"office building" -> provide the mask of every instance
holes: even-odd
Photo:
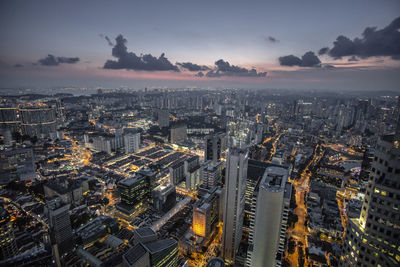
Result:
[[[221,188],[213,187],[202,197],[194,204],[193,209],[193,232],[197,235],[203,237],[207,237],[213,230],[216,226],[219,220],[220,209],[221,204],[222,190]]]
[[[134,153],[138,151],[140,147],[140,133],[128,133],[124,135],[124,141],[125,153],[130,154],[130,153]]]
[[[173,126],[172,126],[170,130],[170,139],[172,144],[179,144],[187,140],[187,126],[184,124],[177,124]]]
[[[134,233],[133,237],[134,245],[136,245],[140,243],[145,243],[157,240],[157,233],[149,227],[143,227],[139,228],[135,228],[133,231]]]
[[[222,240],[223,244],[222,254],[225,260],[230,263],[234,263],[236,252],[239,246],[242,235],[242,229],[244,213],[246,182],[247,169],[248,165],[248,149],[230,148],[227,156],[225,180],[224,203],[223,232]]]
[[[9,220],[11,219],[9,214],[8,211],[3,208],[3,206],[0,206],[0,261],[10,258],[16,255],[18,251],[18,250],[15,239],[13,225],[11,221]]]
[[[85,246],[92,243],[97,241],[98,239],[102,238],[108,234],[116,234],[119,230],[119,224],[117,220],[113,218],[103,215],[99,215],[99,216],[91,220],[74,231],[77,237],[78,243]]]
[[[19,113],[21,121],[21,125],[22,133],[26,135],[32,136],[43,137],[48,137],[55,136],[56,132],[56,113],[54,108],[50,107],[29,107],[19,109]]]
[[[160,128],[169,127],[169,111],[165,109],[160,109],[158,112],[158,123]]]
[[[359,218],[350,218],[348,221],[345,240],[342,246],[342,255],[340,261],[341,266],[400,266],[400,246],[399,244],[400,232],[399,228],[400,222],[399,210],[400,206],[400,186],[399,182],[400,172],[400,117],[397,123],[397,128],[394,135],[384,135],[378,142],[376,146],[367,189],[364,201]]]
[[[250,223],[249,245],[246,266],[258,267],[280,266],[284,251],[286,226],[289,210],[291,191],[291,184],[287,182],[288,176],[288,172],[287,168],[271,166],[266,169],[262,178],[258,183],[253,194],[252,205],[252,211]]]
[[[153,207],[159,212],[166,212],[172,208],[176,203],[176,195],[175,186],[171,184],[167,184],[169,185],[160,185],[155,188],[152,192]]]
[[[204,159],[207,160],[211,160],[215,162],[219,161],[225,152],[226,146],[226,138],[224,133],[218,133],[220,134],[215,134],[206,136],[205,139],[205,146]]]
[[[163,239],[145,243],[141,243],[137,244],[126,252],[123,256],[123,262],[125,267],[141,266],[162,267],[174,267],[178,266],[178,242],[174,239]]]
[[[73,246],[72,230],[71,225],[69,210],[70,205],[63,202],[61,198],[55,197],[56,198],[49,199],[46,203],[45,209],[45,213],[48,219],[50,238],[54,251],[57,265],[59,264],[60,258],[65,253],[71,250]]]
[[[121,219],[124,219],[129,223],[138,215],[148,208],[147,207],[151,195],[150,184],[147,178],[141,175],[137,174],[133,177],[124,179],[118,182],[117,188],[120,195],[121,201],[115,206],[119,212]]]

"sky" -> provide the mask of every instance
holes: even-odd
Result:
[[[224,88],[264,88],[350,90],[400,90],[400,0],[303,1],[206,1],[177,0],[159,1],[89,1],[39,1],[1,0],[0,5],[0,88],[46,88],[67,86],[112,88],[127,87],[137,89],[159,87],[168,88],[181,87]]]

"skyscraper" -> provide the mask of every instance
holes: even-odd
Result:
[[[10,216],[8,212],[2,207],[4,206],[0,206],[0,261],[4,260],[11,257],[15,255],[18,251],[14,235],[14,232],[12,223],[10,220]]]
[[[226,165],[226,177],[225,181],[224,204],[223,231],[223,238],[222,236],[223,248],[222,255],[227,262],[234,263],[236,252],[239,246],[242,235],[242,229],[244,213],[246,182],[247,169],[248,165],[248,149],[230,148],[228,153]]]
[[[53,246],[57,265],[61,264],[59,258],[65,253],[71,250],[73,246],[72,231],[69,210],[70,205],[63,203],[61,198],[56,197],[47,201],[45,209],[45,214],[47,215],[49,226],[49,230],[51,242]]]
[[[160,128],[167,127],[169,127],[169,111],[165,109],[160,109],[158,112],[158,123]]]
[[[206,136],[205,139],[205,154],[204,156],[205,160],[211,160],[215,162],[219,160],[220,160],[221,157],[226,145],[225,144],[226,141],[225,134],[221,133],[219,134],[215,134]]]
[[[150,185],[150,181],[145,177],[137,173],[134,177],[124,179],[118,182],[117,188],[120,195],[121,201],[115,206],[119,212],[120,217],[128,222],[132,220],[147,208],[148,201],[151,195]]]
[[[291,191],[291,184],[287,183],[288,175],[288,171],[286,168],[273,166],[266,169],[264,175],[259,181],[253,194],[252,207],[252,211],[250,223],[249,246],[247,256],[247,266],[256,267],[280,266],[284,250],[285,235],[287,218],[289,211]]]
[[[341,266],[400,266],[400,211],[399,213],[400,204],[400,115],[397,122],[397,128],[394,135],[384,135],[378,142],[375,151],[367,189],[360,217],[353,219],[349,219],[347,227],[345,241],[342,246]]]

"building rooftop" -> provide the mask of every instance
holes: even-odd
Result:
[[[131,265],[134,265],[138,260],[144,256],[147,252],[143,245],[140,243],[136,245],[128,250],[123,256],[127,262]]]
[[[128,187],[133,185],[139,181],[143,179],[144,179],[144,177],[140,175],[135,175],[134,177],[126,178],[120,181],[119,182],[120,185],[128,186]]]
[[[167,239],[159,240],[155,241],[144,244],[144,245],[151,254],[156,253],[163,250],[176,245],[177,243],[178,242],[174,239],[170,238],[171,239]]]
[[[148,227],[144,227],[140,228],[137,228],[133,230],[139,235],[139,236],[144,237],[156,235],[156,234],[152,228]]]
[[[260,186],[268,190],[275,191],[280,191],[285,189],[285,184],[287,180],[288,176],[288,171],[286,168],[273,166],[266,169],[262,179],[261,182]]]

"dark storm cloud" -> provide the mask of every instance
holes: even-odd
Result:
[[[60,64],[64,63],[71,64],[77,63],[79,60],[79,58],[77,57],[70,58],[68,57],[57,57],[57,59]]]
[[[63,63],[70,64],[74,64],[78,62],[79,62],[80,59],[77,57],[55,57],[54,55],[48,54],[47,57],[38,60],[38,63],[44,66],[57,66],[60,64],[65,64]]]
[[[126,45],[127,41],[122,35],[118,35],[116,39],[116,43],[112,50],[112,55],[119,60],[107,60],[104,65],[103,69],[119,69],[134,70],[157,71],[167,71],[171,70],[175,71],[179,71],[178,67],[174,65],[166,58],[164,53],[158,58],[148,54],[138,56],[132,52],[128,52]]]
[[[345,36],[341,35],[334,41],[333,46],[327,53],[332,57],[338,59],[344,56],[357,56],[362,58],[366,58],[376,56],[389,56],[396,60],[400,59],[400,17],[398,17],[387,26],[379,30],[375,27],[367,27],[362,34],[362,38],[356,38],[352,40]]]
[[[300,66],[303,67],[317,67],[319,66],[321,62],[318,57],[313,53],[315,52],[308,51],[310,52],[306,52],[302,57],[302,61]]]
[[[301,64],[301,60],[300,58],[293,55],[287,55],[289,56],[285,56],[279,57],[279,59],[280,65],[285,66],[300,66]]]
[[[311,67],[320,67],[321,62],[318,57],[314,54],[315,53],[310,51],[305,53],[302,57],[303,58],[296,57],[298,56],[291,55],[280,57],[279,56],[279,61],[281,66],[290,66]]]
[[[15,64],[14,67],[16,68],[20,68],[24,66],[21,64]]]
[[[194,75],[198,77],[203,77],[204,75],[204,73],[202,72],[198,72],[198,73]]]
[[[318,55],[322,55],[326,54],[329,50],[329,47],[323,47],[325,48],[321,48],[318,52]]]
[[[265,40],[272,43],[276,43],[280,41],[274,37],[270,36],[268,36]]]
[[[181,63],[176,63],[176,65],[178,65],[190,71],[201,71],[210,70],[210,68],[206,66],[203,66],[199,65],[189,62],[185,62]]]
[[[352,57],[348,59],[349,62],[354,61],[358,61],[358,58],[357,60],[356,56],[353,55]]]
[[[221,59],[215,62],[216,68],[215,70],[211,70],[205,74],[208,77],[217,77],[228,76],[247,77],[264,77],[268,74],[265,72],[258,72],[254,69],[252,69],[248,70],[248,69],[233,65],[230,65],[230,63]]]

